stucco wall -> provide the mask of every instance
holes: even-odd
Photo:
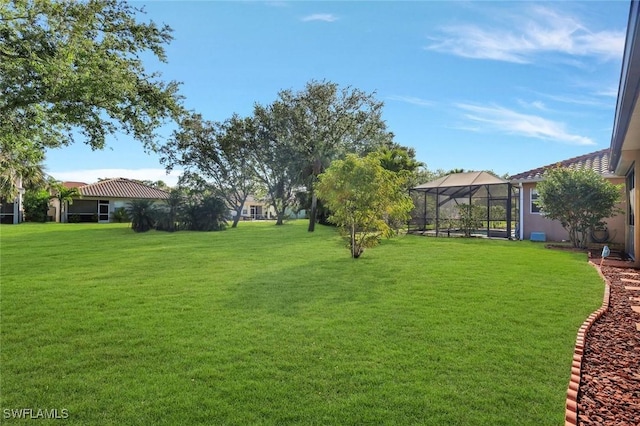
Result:
[[[544,232],[546,236],[547,241],[567,241],[569,238],[568,233],[558,221],[548,219],[543,214],[531,212],[531,190],[536,188],[536,182],[525,182],[522,187],[522,197],[523,201],[522,212],[523,239],[529,240],[532,232]],[[622,196],[622,200],[619,206],[624,212],[620,214],[605,220],[609,234],[609,243],[624,244],[625,238],[625,224],[626,198],[624,195],[624,189],[621,189]],[[624,178],[618,177],[608,179],[615,184],[624,184]]]

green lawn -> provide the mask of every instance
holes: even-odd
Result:
[[[10,409],[65,409],[69,418],[51,424],[175,425],[182,424],[313,424],[554,425],[563,424],[565,397],[577,328],[602,303],[603,285],[595,270],[587,264],[584,254],[548,250],[535,243],[407,236],[384,242],[354,261],[333,229],[322,227],[310,235],[303,220],[279,227],[269,223],[239,223],[239,228],[217,233],[135,233],[121,224],[28,224],[0,226],[1,298],[0,423],[30,423],[7,418]]]

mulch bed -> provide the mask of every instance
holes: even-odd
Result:
[[[607,258],[601,268],[610,285],[610,297],[609,310],[592,325],[586,336],[578,401],[578,425],[640,425],[640,332],[636,328],[636,323],[640,323],[640,314],[631,311],[630,296],[640,297],[640,291],[625,290],[625,286],[640,286],[640,284],[624,283],[621,278],[640,279],[629,275],[623,275],[624,272],[640,272],[639,270],[625,267],[623,262]],[[599,265],[600,260],[593,257],[591,261]],[[640,305],[640,302],[633,302],[633,305]],[[607,263],[618,266],[607,266]]]

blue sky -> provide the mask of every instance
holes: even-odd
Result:
[[[281,89],[302,90],[308,80],[326,80],[372,93],[385,104],[383,116],[397,143],[415,148],[418,158],[431,170],[459,168],[514,174],[608,147],[610,143],[629,6],[627,1],[546,2],[430,1],[337,1],[333,2],[281,1],[264,2],[242,1],[149,1],[132,3],[146,8],[145,19],[172,26],[175,40],[167,47],[168,64],[148,59],[148,69],[161,71],[164,79],[181,81],[185,105],[210,120],[222,121],[234,114],[251,115],[254,103],[271,104]],[[108,140],[108,148],[97,152],[80,143],[47,152],[46,170],[57,179],[92,182],[101,177],[123,177],[158,180],[174,184],[177,176],[166,176],[157,156],[145,153],[140,144],[123,134]]]

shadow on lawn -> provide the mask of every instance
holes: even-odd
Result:
[[[390,273],[388,279],[378,274],[372,274],[367,266],[371,263],[363,259],[354,262],[349,258],[312,262],[259,274],[239,284],[227,302],[228,308],[243,311],[265,310],[270,313],[288,316],[302,315],[306,312],[338,308],[342,305],[370,304],[382,296],[376,289],[382,286],[388,285],[388,281],[394,279]],[[362,291],[365,287],[369,291]]]

